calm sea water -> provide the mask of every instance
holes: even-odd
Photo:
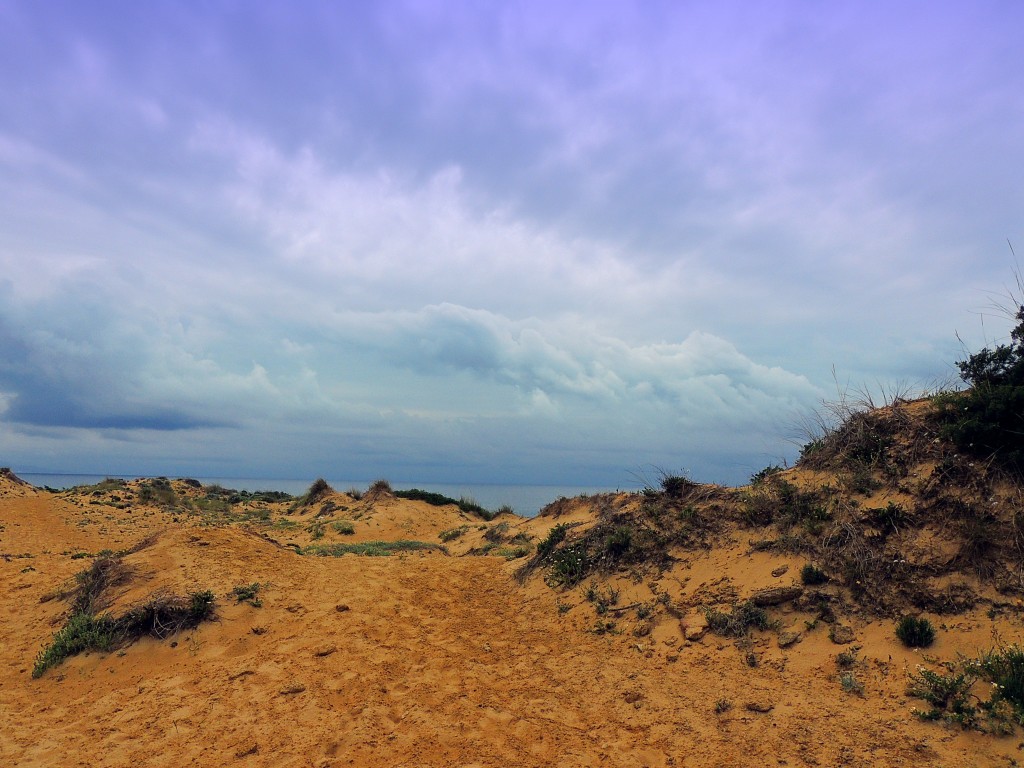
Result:
[[[451,484],[421,483],[391,483],[396,490],[416,488],[445,495],[457,499],[464,497],[472,500],[489,510],[495,510],[504,505],[510,505],[518,514],[529,517],[535,516],[543,507],[559,498],[610,491],[632,489],[608,487],[531,485]],[[302,495],[311,484],[310,480],[197,477],[204,485],[218,484],[226,488],[251,491],[267,490],[280,491],[294,495]],[[129,480],[135,477],[120,475],[17,473],[19,477],[35,486],[61,489],[97,483],[108,477]],[[340,492],[353,487],[364,491],[370,483],[366,481],[339,480],[327,478],[328,483]]]

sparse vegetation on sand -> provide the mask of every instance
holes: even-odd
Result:
[[[333,488],[322,478],[317,478],[311,485],[305,494],[297,499],[292,506],[292,510],[304,509],[309,507],[335,492]]]
[[[399,498],[420,501],[436,506],[456,505],[463,512],[475,514],[488,522],[499,514],[511,512],[511,507],[504,507],[497,513],[492,513],[471,499],[464,497],[457,499],[452,498],[439,493],[425,491],[417,488],[393,491],[393,495]]]
[[[214,613],[214,594],[209,591],[195,591],[186,596],[156,595],[117,618],[102,612],[104,595],[109,588],[127,580],[131,574],[118,554],[98,557],[90,567],[76,576],[76,586],[62,597],[74,597],[69,617],[64,626],[56,632],[51,642],[41,650],[35,661],[32,676],[36,679],[68,657],[88,650],[109,651],[147,635],[162,638],[186,628],[194,627]]]
[[[765,630],[771,627],[772,623],[766,611],[749,601],[733,606],[728,613],[712,608],[705,608],[705,617],[709,629],[717,634],[728,637],[741,637],[749,634],[752,629]]]
[[[368,556],[387,556],[397,553],[424,551],[439,551],[447,553],[447,549],[442,545],[419,541],[407,540],[375,541],[352,543],[340,543],[316,545],[312,545],[302,548],[301,553],[308,555],[339,557],[349,554]]]

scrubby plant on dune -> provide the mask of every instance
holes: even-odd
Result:
[[[104,603],[104,591],[129,579],[129,571],[118,555],[106,555],[96,559],[88,569],[76,575],[76,587],[60,597],[74,597],[68,620],[36,657],[32,677],[37,678],[70,656],[89,650],[109,651],[147,635],[162,638],[184,629],[196,626],[214,614],[214,594],[209,591],[195,591],[185,597],[170,595],[155,595],[146,602],[131,609],[119,617],[100,612]]]
[[[1024,305],[1020,305],[1013,317],[1019,322],[1010,333],[1010,343],[984,349],[957,363],[962,379],[971,387],[966,392],[948,393],[937,400],[942,412],[944,434],[963,451],[982,458],[989,458],[997,465],[1018,477],[1024,477]]]
[[[930,646],[934,643],[936,635],[934,627],[928,619],[907,615],[903,615],[896,624],[895,632],[896,636],[905,646],[913,648],[925,648]]]
[[[304,495],[295,500],[291,508],[292,510],[303,509],[308,507],[336,491],[322,478],[318,478],[312,483],[310,487]]]
[[[495,513],[491,512],[477,503],[471,498],[463,497],[456,499],[439,493],[426,491],[416,488],[405,490],[391,491],[395,497],[411,500],[420,501],[436,506],[443,506],[452,505],[456,506],[463,512],[474,514],[487,521],[491,520],[499,514],[512,513],[511,507],[505,506]]]

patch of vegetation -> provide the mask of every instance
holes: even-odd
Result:
[[[629,552],[632,546],[632,528],[624,525],[618,525],[609,534],[605,536],[603,545],[604,551],[607,555],[613,558],[618,558],[623,556]]]
[[[550,564],[549,576],[551,581],[556,584],[567,587],[571,587],[577,584],[586,576],[588,563],[586,549],[579,545],[559,548],[552,552],[548,557]]]
[[[764,630],[771,628],[772,623],[766,611],[751,602],[747,601],[732,607],[729,613],[708,607],[704,612],[708,627],[712,632],[727,637],[744,637],[753,629]]]
[[[306,527],[307,532],[313,540],[319,540],[324,536],[325,530],[324,522],[315,520]]]
[[[462,526],[455,528],[441,531],[438,536],[441,541],[445,543],[458,539],[468,530],[468,526]]]
[[[837,654],[836,659],[837,667],[842,670],[851,670],[857,665],[860,646],[852,646],[846,650]]]
[[[541,541],[537,547],[537,557],[542,558],[547,557],[555,548],[558,545],[565,540],[569,526],[566,524],[556,524],[549,532],[546,538]]]
[[[304,495],[295,500],[292,506],[292,510],[308,507],[322,500],[327,496],[335,492],[333,488],[322,478],[318,478],[312,483],[310,487]]]
[[[370,496],[385,495],[394,495],[394,492],[390,483],[387,479],[381,478],[371,483],[367,490],[366,495]]]
[[[675,475],[666,473],[662,473],[660,479],[661,488],[665,495],[671,499],[681,499],[690,491],[699,485],[689,478],[683,475]]]
[[[804,585],[811,586],[817,586],[828,582],[828,577],[826,573],[816,566],[810,563],[806,563],[801,570],[801,580]]]
[[[844,692],[860,696],[864,696],[864,686],[862,682],[858,680],[854,671],[850,670],[841,673],[839,678],[841,686]]]
[[[258,583],[253,583],[248,585],[236,585],[233,589],[231,594],[235,597],[237,603],[247,602],[254,607],[262,607],[262,602],[258,596],[262,586]]]
[[[1024,723],[1024,648],[1016,644],[983,653],[971,667],[982,679],[992,683],[992,701],[1005,701],[1013,707],[1019,722]]]
[[[889,502],[886,507],[865,510],[867,516],[872,525],[879,529],[883,535],[888,535],[892,533],[898,533],[900,528],[906,521],[907,515],[905,510],[902,506],[892,502]]]
[[[347,554],[353,554],[367,556],[388,556],[397,552],[422,551],[439,551],[447,553],[447,549],[441,545],[418,541],[408,540],[397,540],[395,541],[376,541],[346,544],[342,543],[314,545],[303,548],[300,553],[320,556],[340,557]]]
[[[750,526],[759,527],[777,522],[784,531],[798,524],[811,532],[818,532],[823,524],[831,520],[832,515],[829,509],[829,489],[810,491],[803,490],[777,475],[769,475],[765,480],[757,484],[751,492],[746,494],[742,513],[744,521]]]
[[[896,636],[902,644],[909,648],[926,648],[935,642],[935,628],[928,619],[904,614],[896,624]]]
[[[617,604],[620,596],[619,590],[607,585],[604,590],[600,589],[596,583],[591,583],[588,587],[585,596],[587,600],[595,606],[595,610],[598,615],[603,615],[607,613],[609,608]]]
[[[502,543],[505,539],[505,535],[508,531],[510,527],[507,522],[501,522],[487,529],[483,535],[483,537],[486,541],[497,544]]]
[[[977,659],[962,659],[940,665],[943,671],[930,670],[919,666],[917,672],[910,675],[908,694],[926,701],[930,706],[929,710],[917,713],[922,719],[954,722],[964,728],[972,728],[1002,735],[1012,733],[1017,726],[1024,724],[1024,648],[1013,644],[981,653]],[[975,683],[980,681],[987,682],[988,699],[984,699],[972,693]]]
[[[51,642],[36,657],[32,673],[32,678],[39,678],[50,668],[59,664],[67,658],[87,650],[109,651],[114,647],[117,637],[115,621],[109,616],[95,617],[87,613],[79,612],[71,615],[65,625],[54,636]]]
[[[907,694],[923,700],[932,707],[926,711],[916,713],[921,719],[930,720],[945,719],[959,724],[964,727],[973,727],[976,723],[977,709],[971,702],[971,689],[978,678],[972,673],[965,670],[959,670],[954,663],[946,663],[944,672],[933,671],[919,666],[917,673],[910,673]]]
[[[731,709],[733,705],[729,699],[723,697],[717,700],[714,706],[714,710],[715,714],[723,714]]]
[[[117,628],[123,638],[132,639],[148,635],[161,639],[184,629],[194,627],[212,616],[215,602],[214,592],[206,590],[191,593],[186,597],[164,596],[155,597],[127,613],[116,622]]]
[[[771,477],[784,470],[781,466],[773,464],[765,467],[752,475],[750,479],[750,485],[759,485]]]
[[[957,363],[963,381],[971,386],[969,390],[959,393],[947,393],[935,401],[939,407],[943,435],[953,441],[961,451],[986,459],[991,458],[997,465],[1018,477],[1024,477],[1024,304],[1020,304],[1013,317],[1019,323],[1010,331],[1010,343],[984,349]]]
[[[434,506],[458,505],[458,500],[439,493],[425,491],[416,488],[394,491],[394,495],[399,498],[424,502]]]
[[[179,500],[169,480],[164,476],[143,482],[138,489],[137,496],[140,503],[161,507],[166,510],[171,510],[179,507]]]
[[[499,514],[512,513],[511,507],[504,507],[496,513],[492,513],[477,503],[472,498],[463,497],[456,499],[438,493],[425,491],[417,488],[395,491],[394,495],[399,498],[422,501],[435,506],[455,505],[463,512],[475,514],[485,520],[491,520]]]
[[[128,572],[119,555],[106,555],[96,559],[88,570],[76,574],[76,587],[63,597],[75,596],[67,623],[54,636],[50,644],[42,649],[35,660],[32,676],[37,678],[68,657],[87,650],[109,651],[147,635],[162,638],[186,628],[193,627],[212,616],[214,608],[214,594],[208,591],[195,592],[184,598],[164,595],[154,597],[142,605],[132,609],[117,619],[107,614],[99,615],[104,591],[127,578]]]
[[[507,560],[513,560],[525,557],[530,553],[529,547],[519,546],[518,547],[504,548],[499,548],[494,551],[496,555],[503,557]]]
[[[109,493],[124,490],[127,486],[127,481],[115,478],[105,478],[105,479],[93,485],[81,486],[71,489],[75,492],[83,495],[87,493],[95,494],[98,493]]]
[[[332,529],[339,534],[344,535],[354,535],[355,531],[354,525],[351,521],[344,520],[334,521],[330,524]]]

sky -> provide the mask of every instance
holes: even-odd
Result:
[[[988,309],[1010,283],[1024,243],[1024,8],[1019,2],[500,2],[459,0],[355,2],[78,2],[0,0],[0,463],[20,471],[294,478],[319,476],[435,482],[621,485],[659,471],[737,485],[763,466],[794,461],[807,415],[838,392],[924,389],[955,380],[955,360],[1006,337],[1012,323]]]

